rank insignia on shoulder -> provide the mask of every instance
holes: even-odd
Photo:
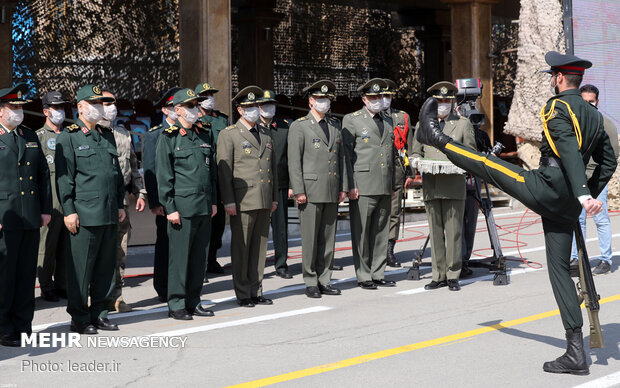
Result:
[[[361,111],[357,111],[353,113],[353,116],[357,116],[361,115],[362,112]]]
[[[151,128],[150,128],[148,132],[154,131],[160,128],[160,125],[156,125],[158,126],[155,126]]]
[[[71,124],[73,125],[68,126],[67,129],[69,132],[73,132],[78,130],[79,128],[80,127],[76,124]]]
[[[168,134],[172,134],[179,130],[179,127],[175,126],[177,125],[173,125],[171,126],[170,126],[165,129],[164,128],[164,132]]]
[[[185,136],[187,135],[187,131],[183,128],[182,127],[179,131],[179,133],[182,135],[180,136]]]
[[[0,135],[4,135],[6,132],[1,126],[0,129]]]
[[[81,131],[85,134],[89,134],[89,129],[85,127],[81,127]]]
[[[25,146],[27,148],[37,148],[39,147],[37,142],[27,142]]]
[[[236,125],[231,125],[227,127],[226,126],[225,130],[231,130],[236,127],[234,126]]]
[[[302,117],[298,119],[300,121],[304,121],[309,119],[307,118],[309,117],[306,116]]]

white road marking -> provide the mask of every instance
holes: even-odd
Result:
[[[606,388],[620,385],[620,372],[616,372],[588,382],[574,387],[575,388]]]

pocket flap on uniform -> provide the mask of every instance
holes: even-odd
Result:
[[[82,200],[86,201],[99,198],[99,193],[96,191],[86,191],[84,192],[76,192],[75,196],[77,200]]]
[[[75,150],[76,157],[89,157],[96,154],[95,150],[89,148],[87,149],[79,149],[79,148]]]
[[[184,197],[186,197],[197,193],[198,191],[198,190],[194,188],[192,189],[175,189],[175,196]]]
[[[0,193],[0,200],[4,200],[8,199],[8,192],[4,191],[3,191],[1,192]]]
[[[174,156],[177,158],[185,158],[191,155],[192,154],[192,150],[175,150],[174,152]]]
[[[318,178],[318,174],[314,173],[304,173],[303,175],[303,179],[310,180],[317,180]]]
[[[354,171],[369,171],[369,165],[367,164],[359,164],[354,166]]]

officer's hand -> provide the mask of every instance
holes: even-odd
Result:
[[[165,216],[163,206],[157,206],[151,209],[152,214],[159,216]]]
[[[138,198],[136,204],[136,211],[141,212],[143,212],[146,206],[146,203],[144,199],[142,198]]]
[[[592,198],[589,199],[583,202],[582,206],[586,211],[588,215],[595,215],[601,212],[602,210],[602,202]]]
[[[307,198],[305,194],[306,193],[295,194],[295,200],[297,204],[303,204],[307,202]]]
[[[409,187],[413,186],[414,180],[413,178],[409,177],[407,177],[404,185],[405,189],[409,188]]]
[[[339,203],[343,202],[346,197],[347,197],[347,193],[343,191],[341,192],[339,192],[338,200],[338,204]]]
[[[51,215],[49,214],[41,214],[42,227],[43,226],[47,226],[49,223],[51,219]]]
[[[175,224],[181,224],[180,213],[177,211],[171,214],[167,215],[167,218],[170,223]]]
[[[236,206],[235,204],[230,204],[232,205],[225,205],[224,208],[226,213],[230,216],[235,216],[237,215]]]
[[[288,191],[288,198],[291,199],[294,197],[293,191],[294,190],[290,189]]]
[[[217,205],[212,205],[212,212],[211,217],[214,217],[217,213],[218,212],[217,209]]]
[[[77,213],[73,213],[64,217],[64,221],[65,225],[69,231],[70,233],[75,234],[77,233],[77,229],[79,228],[79,218]]]
[[[272,202],[271,212],[270,210],[271,214],[272,213],[277,209],[278,203],[279,202]]]
[[[356,188],[349,190],[349,199],[352,200],[357,200],[359,196],[359,192],[357,188]]]
[[[126,217],[126,213],[124,209],[119,209],[118,211],[119,223],[124,221]]]

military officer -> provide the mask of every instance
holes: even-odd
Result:
[[[214,94],[220,90],[213,88],[208,82],[198,84],[195,88],[195,94],[205,99],[199,103],[199,119],[202,123],[204,127],[212,132],[214,139],[214,144],[216,145],[220,131],[231,124],[227,115],[215,109],[215,103]],[[217,203],[218,209],[217,213],[212,219],[211,239],[208,245],[207,273],[223,274],[224,270],[217,261],[217,251],[222,245],[222,237],[225,229],[226,217],[224,209],[220,199],[219,188],[218,189]]]
[[[217,153],[220,192],[226,213],[230,216],[231,236],[231,257],[233,269],[233,281],[238,304],[243,307],[253,307],[257,304],[273,304],[271,300],[262,296],[262,284],[267,246],[270,214],[277,209],[278,201],[277,167],[273,147],[273,141],[270,131],[258,123],[260,112],[258,100],[264,92],[257,86],[248,86],[240,91],[233,99],[240,117],[236,124],[228,127],[220,133],[218,140]]]
[[[394,250],[399,234],[401,216],[403,211],[402,204],[405,189],[413,183],[412,173],[406,153],[407,147],[407,141],[410,135],[409,132],[413,132],[411,126],[410,117],[406,112],[396,109],[391,106],[392,99],[397,91],[397,86],[395,82],[388,79],[384,79],[388,86],[380,92],[383,100],[383,111],[392,118],[394,127],[394,145],[396,149],[395,164],[395,191],[391,201],[391,205],[387,259],[387,266],[392,267],[401,267],[394,254]]]
[[[303,92],[308,96],[310,110],[309,114],[293,122],[288,135],[288,162],[292,188],[297,203],[302,234],[302,262],[303,276],[306,287],[306,295],[311,298],[320,298],[321,294],[332,295],[339,295],[342,291],[330,285],[332,272],[331,267],[334,255],[338,203],[343,201],[348,190],[340,120],[327,114],[331,101],[335,94],[335,86],[330,80],[321,80],[305,88]]]
[[[463,145],[442,133],[437,117],[437,101],[430,97],[421,108],[420,127],[415,136],[422,143],[431,145],[444,152],[454,164],[486,180],[515,198],[542,216],[550,280],[566,333],[567,345],[566,353],[554,361],[544,363],[543,370],[554,373],[588,374],[589,370],[583,346],[582,317],[575,285],[570,276],[569,264],[573,229],[577,222],[582,208],[590,215],[596,214],[602,210],[602,203],[594,198],[603,190],[615,170],[617,164],[613,148],[603,127],[603,118],[596,108],[583,100],[578,89],[586,69],[592,66],[591,62],[572,55],[564,55],[551,51],[545,57],[551,76],[551,87],[555,94],[541,110],[542,129],[541,154],[541,168],[529,171],[493,156],[483,154]],[[591,178],[587,180],[585,165],[591,157],[598,165]]]
[[[394,157],[393,122],[391,116],[381,114],[383,103],[380,91],[388,86],[383,79],[374,78],[358,88],[365,106],[361,109],[344,117],[342,129],[347,169],[352,245],[354,263],[359,287],[366,289],[375,289],[379,286],[396,286],[394,281],[384,279],[384,273],[387,260],[387,250],[389,235],[389,223],[391,199],[394,187]]]
[[[414,140],[411,146],[411,155],[418,170],[422,174],[423,182],[423,196],[426,212],[428,216],[432,257],[432,281],[424,288],[429,290],[447,286],[453,291],[460,291],[459,279],[462,261],[462,231],[466,193],[464,171],[454,165],[437,149]],[[454,84],[444,81],[433,85],[426,91],[439,101],[438,110],[438,116],[444,133],[453,139],[469,147],[476,148],[473,126],[467,118],[459,116],[453,111],[457,88]]]
[[[38,276],[42,298],[48,301],[57,302],[61,296],[67,298],[66,287],[66,270],[65,266],[69,235],[64,223],[61,204],[58,199],[55,180],[55,163],[54,165],[56,139],[62,130],[65,119],[65,106],[68,102],[63,99],[61,92],[51,91],[44,95],[42,99],[43,113],[46,118],[45,125],[36,132],[43,152],[49,167],[53,206],[50,223],[46,226],[41,228],[40,233],[38,268]]]
[[[156,173],[159,191],[159,197],[168,219],[169,253],[168,296],[169,317],[180,320],[190,320],[193,316],[214,316],[213,312],[203,307],[200,300],[206,263],[206,251],[211,229],[211,217],[217,213],[217,193],[216,189],[217,179],[212,133],[198,122],[198,104],[202,99],[191,89],[182,89],[174,93],[173,103],[177,118],[176,124],[165,129],[158,140],[156,154]]]
[[[67,260],[67,280],[68,302],[67,311],[72,317],[70,329],[81,334],[97,334],[97,330],[118,330],[118,326],[108,319],[108,307],[111,302],[117,258],[116,249],[118,226],[126,217],[123,201],[125,190],[113,134],[110,129],[97,124],[103,116],[103,103],[112,101],[111,97],[104,97],[99,86],[90,84],[79,88],[76,96],[79,115],[77,120],[58,136],[55,155],[57,187],[64,214],[64,222],[70,233],[70,248]]]
[[[0,162],[3,167],[0,171],[0,217],[0,291],[0,344],[4,346],[20,347],[22,333],[31,334],[34,311],[34,292],[37,264],[37,251],[39,244],[39,228],[48,224],[51,218],[52,202],[48,165],[35,133],[21,125],[23,118],[22,105],[30,101],[24,98],[25,85],[21,84],[13,88],[0,89]]]
[[[157,141],[164,129],[174,125],[177,119],[177,115],[172,104],[174,93],[182,88],[179,87],[173,87],[164,92],[159,101],[155,102],[155,107],[159,107],[163,115],[162,123],[150,129],[144,136],[142,154],[142,166],[144,174],[144,185],[147,192],[149,207],[155,216],[156,228],[156,237],[154,257],[154,264],[153,285],[161,302],[167,302],[168,264],[168,256],[169,246],[167,228],[168,223],[163,206],[159,201],[157,180],[155,172],[155,154]]]
[[[289,125],[289,121],[286,119],[274,118],[276,111],[276,104],[275,93],[270,90],[264,90],[262,97],[259,99],[260,117],[260,124],[265,126],[270,130],[273,139],[274,153],[274,157],[277,168],[279,194],[276,199],[278,203],[278,207],[271,215],[271,222],[274,251],[274,265],[277,276],[286,279],[291,279],[292,275],[288,271],[287,259],[288,255],[288,198],[292,198],[293,194],[290,188],[289,179],[287,150]]]
[[[133,148],[132,140],[132,136],[128,130],[121,126],[113,124],[117,115],[117,111],[115,95],[109,91],[104,90],[102,93],[106,97],[111,97],[113,101],[103,103],[104,112],[103,117],[99,124],[111,129],[115,139],[119,160],[119,165],[123,177],[126,190],[124,201],[124,206],[126,217],[118,226],[117,259],[115,286],[112,297],[112,302],[109,307],[109,311],[128,312],[132,311],[132,307],[124,301],[122,294],[122,288],[124,285],[124,275],[126,263],[127,250],[132,228],[129,215],[129,207],[130,201],[129,194],[133,194],[137,198],[135,211],[139,212],[143,212],[146,206],[146,191],[143,186],[142,177],[138,168],[137,158]]]

